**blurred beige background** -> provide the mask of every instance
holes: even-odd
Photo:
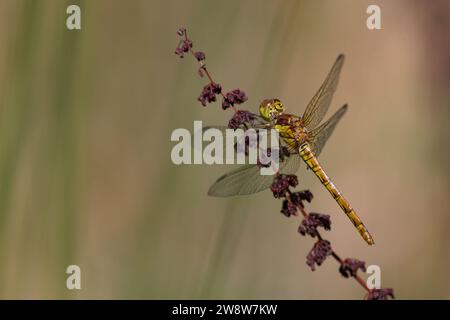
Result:
[[[293,114],[302,112],[339,53],[345,53],[347,58],[330,113],[346,102],[351,107],[320,156],[324,167],[364,219],[377,243],[371,248],[362,241],[327,192],[303,166],[299,174],[301,188],[309,188],[315,196],[309,210],[332,214],[332,231],[326,234],[342,257],[354,257],[382,267],[382,286],[394,288],[398,299],[450,299],[450,251],[446,234],[450,223],[449,201],[450,27],[450,5],[449,1],[310,1],[137,1],[0,0],[0,298],[165,298],[346,299],[361,299],[365,294],[356,282],[340,277],[335,260],[329,259],[313,273],[304,262],[313,241],[297,234],[298,219],[286,218],[279,213],[281,203],[267,191],[250,197],[222,199],[206,197],[208,186],[229,168],[222,166],[174,166],[170,160],[170,134],[176,127],[191,128],[195,119],[210,124],[225,124],[232,113],[222,111],[218,103],[203,108],[196,100],[206,80],[197,77],[197,64],[191,57],[181,60],[173,53],[178,40],[176,31],[179,26],[187,27],[195,48],[206,52],[209,69],[225,89],[242,88],[250,98],[244,106],[254,111],[263,98],[279,97]],[[67,291],[65,270],[70,263],[82,267],[82,291]],[[82,31],[68,31],[65,26],[67,5],[79,4],[82,11]],[[382,30],[369,31],[366,27],[367,5],[379,4],[382,11]]]

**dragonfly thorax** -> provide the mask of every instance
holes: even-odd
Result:
[[[274,120],[284,112],[284,107],[280,100],[278,99],[265,99],[260,105],[259,110],[260,114],[265,120],[269,121],[274,122]]]
[[[307,129],[303,125],[302,118],[292,114],[283,113],[278,116],[275,120],[273,127],[277,130],[281,138],[290,145],[293,149],[298,149],[298,147],[306,141],[308,141],[308,133]]]

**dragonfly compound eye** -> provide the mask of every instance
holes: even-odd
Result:
[[[277,113],[282,113],[284,111],[284,107],[282,103],[279,99],[274,99],[272,104],[275,109]]]
[[[276,99],[265,99],[260,105],[259,110],[262,117],[266,120],[271,120],[283,112],[284,108],[280,100]]]
[[[267,99],[263,101],[262,101],[259,107],[259,111],[261,116],[266,120],[269,120],[271,117],[270,111],[271,109],[271,100]]]

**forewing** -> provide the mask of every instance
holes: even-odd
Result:
[[[274,175],[261,175],[261,167],[254,164],[246,164],[248,165],[243,165],[219,178],[210,188],[207,195],[219,197],[226,197],[238,195],[246,195],[255,193],[269,188],[273,181]],[[279,146],[287,149],[290,154],[280,161],[279,166],[280,164],[279,173],[292,174],[297,171],[301,163],[301,159],[298,154],[298,151],[289,146],[281,137],[279,140]],[[260,118],[251,125],[257,131],[262,128],[266,129],[270,129],[270,124]],[[203,128],[203,132],[212,128],[220,130],[225,138],[227,126],[208,126]],[[268,133],[268,139],[272,139],[269,130]]]
[[[273,181],[275,175],[261,175],[261,168],[257,165],[242,165],[241,167],[226,174],[219,178],[210,188],[207,195],[218,197],[226,197],[240,195],[247,195],[259,192],[269,188]],[[301,163],[301,159],[298,154],[292,154],[280,163],[280,167],[279,172],[286,174],[294,174],[298,169]]]
[[[312,130],[309,134],[314,153],[317,157],[320,154],[326,142],[333,132],[337,124],[342,117],[347,111],[347,105],[344,105],[331,117],[328,120],[318,127]]]
[[[325,80],[320,88],[311,100],[308,105],[303,115],[303,121],[305,126],[309,129],[313,129],[321,122],[325,115],[330,105],[332,98],[337,86],[339,77],[344,61],[344,55],[340,54],[337,58],[333,66]]]

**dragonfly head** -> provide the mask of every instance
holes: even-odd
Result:
[[[265,99],[260,105],[259,110],[260,114],[264,119],[269,121],[273,120],[278,116],[282,114],[284,110],[284,106],[283,105],[279,99]]]

